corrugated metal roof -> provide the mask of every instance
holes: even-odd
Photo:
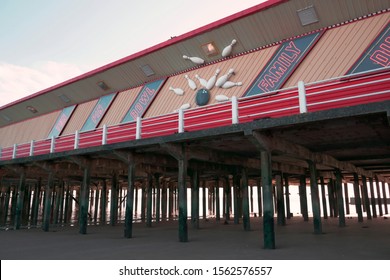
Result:
[[[287,38],[302,34],[310,31],[355,18],[390,7],[390,0],[331,0],[327,1],[319,0],[292,0],[288,1],[280,0],[271,0],[231,16],[192,31],[127,57],[50,88],[41,91],[33,95],[0,108],[0,115],[7,116],[12,120],[8,122],[0,116],[0,127],[32,117],[30,112],[26,110],[26,106],[31,105],[37,108],[39,114],[43,114],[61,109],[66,106],[84,102],[98,98],[103,95],[115,91],[120,91],[143,84],[148,81],[171,75],[188,69],[194,65],[182,58],[183,54],[203,57],[208,63],[220,58],[220,56],[207,58],[201,48],[202,44],[213,41],[221,51],[230,42],[232,38],[237,39],[239,43],[233,48],[235,53],[245,52]],[[305,26],[301,25],[296,11],[306,7],[313,4],[320,20],[316,23]],[[147,78],[139,68],[148,63],[156,74]],[[95,85],[103,79],[110,87],[109,92],[104,92]],[[66,104],[58,97],[63,93],[72,101]]]
[[[312,82],[345,75],[348,70],[355,62],[390,20],[390,13],[386,13],[381,15],[375,16],[326,31],[320,40],[292,75],[283,87],[296,86],[299,80],[306,82]]]

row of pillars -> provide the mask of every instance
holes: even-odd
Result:
[[[29,217],[31,225],[37,225],[40,206],[42,210],[42,229],[48,232],[50,224],[67,223],[72,212],[72,201],[79,205],[79,219],[80,233],[85,234],[87,230],[87,224],[92,218],[92,205],[94,205],[94,218],[96,222],[98,214],[97,207],[100,203],[100,217],[102,225],[106,223],[107,193],[106,179],[102,181],[101,196],[96,188],[95,197],[91,196],[91,181],[89,168],[84,168],[83,180],[75,198],[72,193],[72,187],[61,182],[55,189],[55,177],[50,173],[44,191],[42,191],[40,180],[33,186],[27,185],[24,172],[21,173],[18,186],[11,192],[11,187],[2,193],[1,206],[1,216],[6,221],[10,205],[15,229],[20,229],[22,217]],[[250,230],[250,212],[253,212],[253,188],[248,186],[248,175],[246,169],[242,168],[240,172],[234,175],[232,182],[226,177],[216,179],[214,187],[210,188],[208,197],[206,197],[206,183],[200,189],[199,170],[190,170],[191,200],[191,223],[194,228],[199,228],[199,190],[203,189],[203,219],[207,219],[205,207],[207,203],[218,221],[223,216],[226,223],[230,220],[233,212],[234,223],[238,223],[241,218],[244,230]],[[177,189],[172,184],[168,186],[160,180],[160,175],[149,175],[142,188],[141,211],[141,220],[145,222],[148,227],[152,226],[153,212],[157,223],[162,219],[166,219],[167,211],[169,219],[179,216],[179,240],[185,243],[188,239],[187,230],[187,176],[185,160],[178,160],[179,168]],[[273,176],[270,166],[271,156],[266,152],[261,152],[262,160],[261,179],[258,179],[257,186],[262,185],[263,194],[258,187],[258,212],[260,217],[264,213],[263,223],[265,248],[275,248],[274,217],[274,208],[277,214],[277,225],[284,225],[292,215],[290,209],[288,176],[277,173]],[[134,209],[138,209],[138,194],[135,176],[135,164],[129,164],[127,181],[127,192],[120,191],[117,176],[113,176],[111,184],[111,195],[110,224],[115,225],[118,220],[118,209],[122,209],[121,205],[126,201],[125,214],[125,237],[132,238],[132,227],[134,215]],[[377,201],[379,206],[379,215],[383,215],[379,183],[375,180],[378,198],[373,198],[374,180],[369,178],[371,199],[368,196],[367,180],[364,176],[360,177],[363,184],[359,185],[359,177],[355,173],[354,182],[355,204],[359,222],[363,221],[363,212],[367,212],[367,218],[377,217],[376,208]],[[349,203],[343,201],[348,198],[348,189],[344,188],[345,193],[343,197],[341,172],[336,169],[335,174],[336,179],[328,181],[329,217],[339,217],[339,226],[345,226],[345,212],[349,215]],[[320,198],[321,192],[323,207],[323,218],[327,220],[328,214],[325,198],[325,184],[323,178],[318,178],[315,163],[309,163],[311,196],[313,211],[314,233],[322,233]],[[307,197],[306,192],[306,177],[301,175],[299,188],[301,211],[304,220],[308,221]],[[221,215],[220,195],[223,195],[223,212]],[[385,183],[382,183],[382,192],[386,201]],[[223,185],[223,194],[220,194],[220,180]],[[384,212],[388,214],[387,203],[384,203]],[[275,186],[271,185],[274,177]],[[166,196],[169,188],[169,198]],[[153,187],[155,195],[153,201]],[[285,189],[283,193],[283,184]]]

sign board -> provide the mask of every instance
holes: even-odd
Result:
[[[80,131],[86,131],[95,129],[98,125],[112,102],[116,94],[117,93],[114,93],[101,97],[84,124]]]
[[[53,127],[48,136],[48,138],[57,137],[59,136],[70,118],[76,106],[77,105],[72,105],[74,106],[71,106],[64,108],[58,117]]]
[[[390,66],[390,22],[382,31],[377,37],[370,45],[363,54],[347,73],[350,74],[368,71]]]
[[[280,45],[280,46],[276,52],[267,64],[265,68],[262,70],[244,96],[250,96],[264,93],[280,89],[283,84],[289,77],[305,56],[318,40],[322,33],[323,32],[316,32],[311,34],[287,41]]]
[[[162,80],[157,80],[149,83],[144,86],[139,93],[137,97],[126,114],[121,123],[130,122],[136,120],[137,117],[142,117],[153,100],[164,83],[166,79],[160,79]]]

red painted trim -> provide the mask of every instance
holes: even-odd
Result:
[[[173,38],[169,40],[156,45],[118,60],[83,74],[33,94],[0,107],[0,110],[5,109],[12,106],[44,94],[57,89],[73,83],[90,77],[105,71],[154,52],[167,47],[207,32],[250,15],[283,3],[290,0],[269,0],[262,3],[229,16],[216,21],[194,30]]]

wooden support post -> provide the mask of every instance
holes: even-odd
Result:
[[[52,191],[54,184],[54,176],[53,172],[50,172],[49,175],[47,184],[45,190],[44,209],[43,214],[42,230],[46,232],[49,231],[50,217],[51,203],[51,199]]]
[[[376,189],[377,195],[378,206],[379,212],[379,216],[383,216],[382,202],[380,188],[378,178],[375,178]]]
[[[135,178],[135,166],[134,159],[132,155],[129,156],[128,171],[128,176],[127,197],[126,203],[125,218],[125,222],[124,237],[127,238],[132,238],[133,234],[133,226],[134,204],[134,200]]]
[[[149,173],[148,175],[147,190],[147,202],[146,221],[146,225],[147,227],[151,227],[152,225],[152,205],[153,185],[153,181],[152,174]]]
[[[345,227],[346,224],[345,219],[344,204],[342,188],[342,178],[341,171],[338,169],[336,169],[335,173],[336,177],[335,186],[337,194],[337,201],[339,217],[339,227]]]
[[[278,175],[275,175],[276,186],[277,196],[277,224],[282,226],[286,225],[285,209],[284,205],[283,190],[282,177],[280,174],[276,174]]]
[[[217,178],[215,182],[215,192],[214,190],[215,196],[215,204],[216,212],[215,210],[216,221],[220,221],[220,198],[219,183],[219,179]]]
[[[284,180],[285,193],[285,197],[286,215],[287,219],[289,219],[291,218],[290,203],[290,198],[289,183],[288,174],[284,174],[283,178]]]
[[[245,231],[250,231],[250,220],[249,205],[248,186],[248,176],[246,168],[243,168],[242,171],[241,190],[242,188],[242,199],[243,219],[243,226]]]
[[[363,217],[362,210],[360,193],[359,188],[359,181],[358,174],[356,173],[354,173],[354,191],[355,201],[356,211],[358,215],[358,220],[359,222],[363,222]]]
[[[10,184],[7,188],[7,192],[6,192],[4,212],[3,219],[4,223],[3,221],[4,227],[7,223],[9,209],[9,207],[11,192],[11,187]]]
[[[203,220],[207,220],[206,203],[206,184],[204,180],[202,183],[203,186],[202,191],[203,189],[202,196],[202,208]]]
[[[253,214],[254,212],[254,207],[253,192],[253,185],[250,185],[249,188],[249,194],[250,192],[249,196],[250,212],[251,213]]]
[[[370,185],[370,194],[372,210],[372,214],[373,218],[377,218],[376,203],[375,197],[374,186],[373,178],[370,177],[369,179]]]
[[[317,172],[316,167],[314,162],[310,161],[307,162],[309,163],[310,177],[311,197],[313,212],[313,217],[314,233],[317,234],[322,234],[322,225],[320,209],[319,193],[317,179]]]
[[[141,221],[144,222],[145,222],[146,218],[146,198],[147,200],[146,194],[147,196],[146,191],[147,181],[145,180],[142,181],[141,192]]]
[[[345,201],[346,213],[348,216],[350,213],[350,208],[348,189],[348,184],[346,183],[344,183],[344,194],[345,198],[344,196]]]
[[[304,221],[308,221],[308,209],[307,200],[306,181],[306,177],[305,175],[301,175],[300,178],[299,192],[300,200],[300,207],[302,216],[304,220]]]
[[[162,185],[162,217],[161,217],[163,221],[166,221],[167,219],[167,198],[168,200],[167,191],[167,182],[165,179]]]
[[[192,171],[191,178],[191,191],[192,189],[191,196],[191,215],[192,227],[195,229],[199,229],[199,172],[196,168]]]
[[[266,151],[261,151],[261,173],[263,192],[263,206],[264,212],[263,225],[263,229],[264,249],[275,249],[275,242],[274,219],[274,211],[272,189],[272,182],[271,159],[271,154]]]
[[[321,189],[322,201],[323,215],[324,219],[326,219],[328,218],[327,207],[326,201],[325,188],[324,178],[322,176],[320,177]]]
[[[103,225],[106,224],[106,219],[107,213],[106,215],[107,203],[107,184],[106,179],[103,179],[102,181],[102,185],[101,202],[101,208],[100,206],[101,212],[101,222]]]
[[[10,224],[15,223],[15,217],[17,202],[17,188],[18,187],[14,186],[12,191],[11,200],[11,207],[10,220]]]
[[[137,220],[138,216],[138,187],[135,183],[134,188],[134,197],[135,195],[134,202],[134,216]]]
[[[169,205],[168,216],[169,220],[172,220],[173,218],[173,201],[174,203],[173,196],[173,189],[174,187],[172,182],[170,182],[169,185]]]
[[[231,198],[231,192],[230,181],[228,177],[225,177],[224,196],[225,194],[225,207],[224,211],[225,215],[225,224],[227,224],[230,219]]]
[[[60,197],[59,212],[58,216],[59,214],[58,222],[62,224],[63,223],[64,207],[65,188],[65,183],[66,182],[62,181],[61,188]]]
[[[161,200],[161,187],[160,178],[160,174],[156,173],[155,175],[156,195],[156,212],[155,210],[156,216],[156,223],[159,223],[160,219]]]
[[[86,234],[87,232],[88,216],[89,203],[90,183],[90,167],[85,165],[84,170],[83,179],[81,187],[81,192],[79,204],[80,206],[80,211],[79,215],[80,215],[79,219],[80,223],[79,233],[82,234]]]
[[[100,195],[99,192],[99,187],[100,186],[96,185],[95,195],[95,199],[94,216],[94,222],[97,223],[98,214],[99,206]]]
[[[60,182],[60,186],[59,184],[55,189],[56,194],[55,196],[54,211],[54,215],[53,224],[58,224],[58,220],[60,207],[61,193],[62,182]]]
[[[259,217],[262,217],[263,213],[262,198],[262,192],[261,179],[260,176],[257,180],[257,186],[258,202],[258,211]]]
[[[233,184],[234,192],[233,190],[234,208],[234,224],[239,224],[239,222],[240,214],[239,216],[240,211],[239,206],[240,208],[239,201],[239,192],[240,178],[238,174],[234,174],[233,177]]]
[[[381,182],[382,187],[383,201],[385,212],[385,214],[388,214],[388,209],[387,198],[386,194],[385,183],[383,182]]]
[[[370,203],[368,195],[368,191],[367,184],[366,176],[363,175],[362,178],[362,193],[364,200],[365,207],[367,216],[367,219],[370,220],[372,219],[371,211],[370,207]]]
[[[14,229],[16,230],[20,229],[22,217],[22,213],[24,200],[26,184],[26,179],[25,172],[23,169],[20,174],[20,176],[17,194],[17,202],[15,216]]]
[[[38,213],[37,206],[39,207],[38,202],[39,204],[39,198],[38,183],[35,183],[33,189],[32,205],[31,214],[31,225],[35,225],[37,224],[33,222],[37,221],[36,218],[36,217]]]
[[[182,147],[178,154],[176,154],[178,162],[178,195],[179,217],[179,242],[188,242],[187,214],[187,188],[186,184],[187,170],[187,163],[186,152],[184,144],[180,146]]]
[[[328,192],[329,211],[330,212],[329,215],[331,217],[336,217],[335,213],[334,196],[333,183],[333,179],[329,179],[327,186]]]
[[[117,175],[115,174],[114,173],[112,178],[111,185],[111,189],[110,208],[110,225],[114,227],[117,221],[118,203],[118,188]]]

